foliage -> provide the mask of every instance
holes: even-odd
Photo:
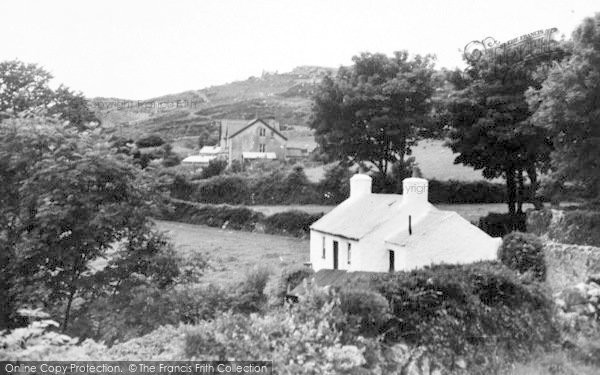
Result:
[[[450,146],[454,152],[459,154],[455,161],[481,170],[485,178],[505,177],[506,182],[509,213],[521,212],[525,195],[523,190],[525,172],[533,188],[529,193],[534,194],[537,189],[538,175],[549,167],[549,156],[552,145],[547,131],[543,128],[533,125],[531,121],[532,112],[529,108],[525,95],[526,91],[531,87],[539,88],[546,77],[544,68],[561,59],[566,54],[565,50],[557,47],[555,51],[543,54],[543,58],[532,58],[520,62],[508,61],[502,53],[485,55],[480,59],[469,60],[469,70],[465,75],[449,74],[448,78],[457,89],[447,102],[447,115],[450,128]],[[536,202],[535,196],[530,196],[531,201]]]
[[[181,159],[177,154],[172,151],[172,145],[168,143],[164,143],[162,147],[162,165],[165,167],[172,167],[180,164],[181,160]]]
[[[432,76],[433,72],[433,58],[429,55],[424,57],[417,55],[410,59],[406,51],[397,52],[391,57],[381,54],[364,53],[353,58],[354,66],[340,68],[334,79],[328,76],[324,78],[314,98],[312,126],[315,131],[316,139],[321,149],[337,159],[356,163],[371,162],[384,177],[388,174],[388,164],[404,160],[405,155],[410,155],[411,147],[415,143],[417,129],[426,125],[431,107],[430,99],[433,92]]]
[[[511,360],[523,358],[531,352],[532,348],[543,348],[557,340],[558,334],[552,319],[552,302],[540,284],[519,276],[504,266],[496,263],[483,262],[475,264],[462,266],[440,266],[381,277],[377,282],[379,291],[389,302],[393,317],[386,330],[386,341],[404,340],[414,345],[424,346],[450,370],[455,367],[454,359],[461,356],[469,361],[486,361],[489,355],[501,353]]]
[[[496,213],[491,212],[486,216],[480,218],[478,227],[488,234],[493,237],[502,237],[513,231],[526,231],[526,215],[522,213],[513,215]]]
[[[262,222],[265,226],[265,233],[291,235],[295,237],[302,237],[307,236],[310,232],[310,226],[321,217],[324,215],[322,214],[310,214],[303,211],[295,210],[291,210],[267,216]]]
[[[173,201],[170,210],[164,210],[159,216],[165,220],[171,220],[193,224],[200,224],[215,227],[229,228],[240,230],[252,231],[262,229],[265,233],[288,235],[299,237],[306,237],[309,233],[309,228],[312,223],[320,218],[323,214],[317,215],[313,215],[300,211],[292,211],[279,213],[265,217],[263,214],[244,207],[233,207],[225,205],[201,205],[183,201]]]
[[[540,239],[536,236],[532,234],[519,232],[512,232],[504,237],[502,244],[498,250],[498,257],[501,262],[510,268],[521,273],[531,272],[535,278],[541,281],[545,281],[546,272],[546,268],[543,250],[543,245]]]
[[[312,268],[304,266],[296,266],[294,267],[288,267],[283,269],[280,274],[270,278],[265,288],[265,293],[268,298],[268,302],[270,306],[281,306],[284,304],[288,291],[292,290],[303,282],[303,280],[314,274]]]
[[[600,12],[593,17],[586,18],[572,34],[573,43],[572,54],[559,65],[555,65],[550,71],[547,79],[542,86],[530,91],[528,95],[529,103],[536,110],[532,120],[536,126],[551,133],[555,150],[552,155],[552,165],[554,172],[554,180],[561,184],[567,180],[582,185],[591,197],[600,198],[600,166],[597,162],[600,158],[600,129],[598,122],[600,111]]]
[[[547,210],[528,212],[527,221],[527,230],[541,236],[547,236],[554,241],[562,243],[594,246],[599,247],[600,245],[600,213],[597,209],[579,209],[561,211],[557,210]]]
[[[346,320],[339,307],[339,300],[327,296],[322,302],[312,301],[305,301],[295,305],[278,308],[262,316],[253,314],[249,316],[229,313],[221,315],[213,321],[203,322],[189,330],[185,340],[185,356],[206,360],[242,360],[250,358],[270,358],[278,372],[289,374],[333,374],[346,373],[362,369],[365,373],[379,365],[367,362],[366,358],[378,358],[379,347],[371,340],[356,336],[352,342],[343,342],[340,328]]]
[[[44,108],[48,103],[52,96],[52,91],[49,87],[49,81],[53,78],[51,74],[42,68],[35,64],[27,64],[17,60],[5,61],[0,63],[0,112],[11,112],[13,115],[26,110],[34,110]]]
[[[0,213],[0,244],[3,256],[2,270],[8,309],[3,317],[3,323],[12,321],[15,306],[19,304],[45,305],[53,316],[62,316],[62,329],[67,331],[75,301],[83,300],[84,306],[93,293],[106,293],[113,290],[113,284],[128,276],[126,269],[139,273],[160,285],[166,285],[172,277],[167,275],[169,260],[161,255],[166,248],[166,242],[154,233],[148,217],[153,208],[150,204],[153,197],[144,178],[127,162],[100,145],[94,133],[81,134],[68,127],[40,117],[26,120],[12,119],[0,122],[0,174],[3,180]],[[97,268],[94,262],[108,258],[109,269]]]
[[[322,198],[331,203],[340,203],[349,197],[350,187],[349,181],[351,176],[351,173],[348,168],[344,163],[338,163],[326,170],[323,179],[319,181],[317,189],[321,192]]]
[[[379,336],[391,318],[391,311],[387,300],[379,293],[367,290],[353,289],[351,290],[343,290],[340,294],[340,308],[348,317],[351,322],[350,326],[356,326],[358,333],[364,336]]]
[[[155,147],[163,145],[166,142],[160,137],[161,136],[156,134],[152,134],[141,138],[136,141],[136,145],[141,148],[150,147]]]
[[[233,311],[243,313],[248,313],[261,312],[266,306],[268,297],[265,293],[265,288],[272,272],[266,267],[259,266],[250,270],[246,275],[244,280],[235,289],[235,294],[233,307]]]
[[[227,167],[227,160],[219,158],[216,158],[209,161],[208,166],[202,169],[201,176],[202,179],[206,179],[211,177],[220,175]]]
[[[100,122],[89,108],[86,98],[80,93],[76,93],[61,84],[54,92],[49,85],[52,75],[41,67],[35,64],[29,64],[16,60],[0,62],[0,118],[8,116],[15,116],[22,112],[36,113],[40,114],[45,112],[49,115],[55,115],[64,120],[77,129],[84,131],[91,122]]]
[[[0,331],[0,346],[3,350],[0,353],[0,361],[61,361],[67,358],[72,361],[83,360],[100,360],[97,355],[106,351],[106,347],[102,344],[97,343],[91,340],[87,340],[80,344],[77,339],[56,332],[54,329],[60,325],[56,322],[51,320],[32,321],[27,327],[17,328],[9,332]]]

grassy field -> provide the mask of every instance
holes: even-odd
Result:
[[[440,209],[443,210],[455,211],[469,221],[478,221],[480,217],[487,215],[489,212],[502,213],[508,212],[507,204],[502,203],[496,204],[436,204],[435,206]],[[271,215],[280,212],[292,210],[299,210],[314,214],[319,213],[326,213],[332,210],[336,206],[310,205],[282,205],[280,206],[248,206],[253,210],[261,212],[266,215]],[[525,204],[524,209],[534,208],[531,204]]]
[[[447,180],[474,181],[484,180],[481,171],[472,168],[461,164],[454,164],[454,160],[457,155],[452,152],[450,148],[444,146],[444,141],[438,140],[427,139],[421,141],[412,148],[412,153],[424,177],[428,179]],[[326,166],[318,166],[311,168],[306,168],[305,172],[311,181],[316,182],[323,178]],[[502,182],[502,179],[495,179],[491,182]]]
[[[204,278],[207,283],[213,283],[219,285],[241,281],[247,272],[257,266],[265,266],[276,272],[287,265],[299,265],[309,261],[309,241],[288,237],[239,231],[225,230],[205,226],[163,221],[156,221],[158,229],[165,232],[171,239],[175,245],[177,251],[182,255],[189,255],[193,253],[203,253],[207,255],[209,262],[209,268]]]

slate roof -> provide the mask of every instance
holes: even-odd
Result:
[[[244,128],[249,124],[250,120],[234,120],[226,119],[221,121],[221,138],[225,139],[229,138],[240,130]]]
[[[321,232],[335,235],[353,240],[358,240],[377,228],[400,214],[399,207],[402,202],[402,195],[394,194],[368,194],[357,198],[346,200],[336,207],[326,215],[311,225],[311,229]]]
[[[238,134],[242,132],[253,125],[258,122],[260,122],[272,131],[274,132],[287,141],[287,137],[286,137],[278,130],[271,126],[268,122],[264,121],[261,119],[255,119],[248,122],[247,122],[246,126],[242,127],[236,131],[232,133],[233,132],[229,132],[229,138],[233,138],[234,137]]]

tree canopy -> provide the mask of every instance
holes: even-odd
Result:
[[[83,297],[90,293],[115,292],[135,273],[151,278],[162,284],[172,268],[167,266],[159,270],[149,266],[150,260],[166,249],[166,245],[152,229],[149,218],[152,196],[140,174],[131,164],[100,145],[99,139],[91,132],[79,133],[55,120],[35,117],[26,119],[15,118],[0,121],[0,251],[2,262],[3,305],[2,322],[9,322],[13,319],[14,309],[17,305],[42,304],[53,313],[62,315],[63,329],[67,328],[75,297]],[[108,267],[99,267],[93,263],[108,258]]]
[[[29,64],[16,60],[0,62],[0,120],[4,117],[17,115],[18,113],[27,112],[39,114],[45,113],[49,115],[57,115],[60,119],[68,121],[71,126],[82,129],[92,122],[100,123],[93,111],[89,109],[86,98],[80,93],[74,92],[62,85],[57,90],[52,90],[49,85],[52,75],[41,67],[35,64]]]
[[[552,68],[547,79],[539,90],[531,90],[528,94],[528,99],[535,112],[532,119],[535,125],[551,133],[555,150],[552,154],[552,165],[555,181],[560,185],[565,182],[573,182],[584,188],[591,197],[600,198],[600,12],[592,18],[588,18],[573,32],[573,46],[572,55],[561,64]]]
[[[312,126],[315,131],[316,140],[324,152],[336,159],[356,163],[370,162],[385,177],[388,172],[388,166],[396,162],[404,162],[405,156],[411,154],[411,148],[416,142],[417,130],[427,123],[431,108],[431,98],[434,88],[432,79],[433,71],[433,56],[416,56],[411,59],[406,51],[397,52],[391,57],[381,54],[364,53],[354,57],[352,66],[340,68],[335,77],[325,77],[314,98]]]
[[[545,78],[544,67],[562,58],[566,52],[557,46],[555,50],[545,55],[520,61],[511,61],[500,55],[484,55],[482,59],[469,61],[470,67],[466,74],[450,74],[449,79],[455,86],[456,90],[450,97],[447,103],[447,108],[450,120],[449,144],[453,151],[459,154],[454,161],[482,170],[483,176],[487,178],[504,177],[506,181],[509,212],[513,214],[521,209],[522,204],[525,199],[524,182],[524,172],[529,177],[532,193],[536,190],[539,172],[547,170],[552,143],[546,129],[532,125],[531,114],[525,95],[530,87],[539,88]],[[536,203],[535,197],[529,197]]]

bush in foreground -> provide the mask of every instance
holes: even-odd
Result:
[[[541,281],[545,280],[546,270],[542,241],[536,236],[532,234],[519,232],[514,232],[504,236],[502,244],[498,250],[498,257],[501,262],[510,268],[521,273],[531,272],[535,278]]]
[[[393,316],[386,328],[385,339],[392,342],[405,341],[413,345],[426,347],[450,369],[454,367],[454,359],[458,357],[467,358],[468,362],[488,361],[492,353],[505,355],[509,359],[523,359],[535,348],[543,348],[558,340],[558,332],[552,321],[552,302],[542,286],[536,282],[529,281],[501,264],[489,262],[482,262],[473,265],[455,266],[437,266],[427,269],[382,276],[376,283],[378,290],[389,301]]]

